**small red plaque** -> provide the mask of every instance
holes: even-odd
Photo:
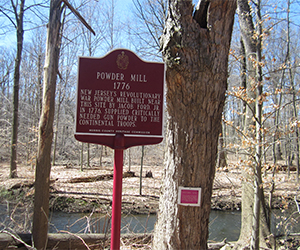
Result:
[[[188,206],[200,206],[201,196],[201,188],[195,188],[179,187],[178,202],[178,204]]]
[[[79,60],[76,115],[75,134],[75,138],[80,141],[105,145],[115,149],[115,137],[118,133],[124,135],[124,149],[129,147],[138,145],[155,144],[161,142],[163,138],[163,116],[165,67],[164,63],[150,62],[145,62],[132,52],[125,49],[118,49],[111,52],[102,58],[80,57]]]

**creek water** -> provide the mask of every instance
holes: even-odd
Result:
[[[110,221],[108,216],[96,214],[87,214],[77,213],[68,214],[61,212],[54,212],[51,217],[51,223],[49,229],[49,233],[54,233],[62,230],[69,231],[73,233],[84,233],[91,232],[104,233],[110,230]],[[209,240],[221,241],[225,238],[230,241],[234,241],[238,239],[241,222],[240,217],[240,211],[216,211],[212,210],[210,215],[209,236]],[[141,233],[152,232],[157,218],[156,215],[128,215],[122,217],[121,226],[121,233]]]
[[[111,227],[109,216],[95,213],[92,214],[78,213],[52,212],[54,213],[50,213],[50,219],[49,232],[52,233],[67,231],[74,233],[109,233]],[[229,241],[235,241],[238,239],[241,225],[241,211],[218,211],[212,210],[210,215],[209,234],[209,240],[220,241],[226,238]],[[11,228],[18,231],[21,230],[30,231],[31,227],[32,211],[20,207],[16,207],[16,204],[10,204],[0,204],[0,230],[6,228]],[[286,235],[290,233],[300,233],[300,214],[297,208],[293,207],[288,210],[272,210],[272,220],[271,232],[276,235]],[[152,232],[157,218],[156,215],[128,215],[126,216],[122,216],[121,233],[148,233]]]
[[[69,231],[75,233],[85,233],[89,232],[100,233],[104,233],[109,232],[111,226],[109,217],[104,215],[94,214],[89,214],[75,213],[69,214],[61,212],[54,212],[51,217],[51,223],[49,227],[49,232],[54,233],[63,230]],[[212,210],[210,214],[209,233],[209,240],[220,241],[224,240],[225,238],[229,241],[234,241],[238,240],[241,224],[241,211],[220,211]],[[300,233],[300,214],[295,207],[292,207],[287,210],[272,210],[271,225],[271,232],[275,235],[286,235],[292,233]],[[121,227],[121,233],[149,233],[153,231],[157,216],[155,215],[129,215],[125,216],[122,216]]]

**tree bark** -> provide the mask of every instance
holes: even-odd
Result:
[[[24,8],[25,0],[21,0],[19,6],[19,13],[17,13],[17,6],[14,6],[12,1],[12,3],[16,18],[16,24],[17,46],[17,52],[15,61],[14,72],[13,98],[13,112],[12,127],[11,148],[10,171],[10,178],[14,178],[17,177],[17,151],[18,129],[18,121],[19,99],[19,90],[20,72],[20,68],[22,55],[23,43],[23,39],[24,31],[23,26]]]
[[[61,103],[59,102],[57,109],[56,117],[55,132],[53,146],[53,151],[52,166],[55,166],[56,162],[56,155],[57,143],[58,135],[59,121],[60,105]]]
[[[53,126],[55,103],[55,95],[57,74],[61,40],[60,28],[61,22],[60,23],[62,9],[60,0],[51,0],[50,7],[50,11],[48,27],[47,42],[45,62],[44,73],[43,104],[39,127],[39,132],[38,149],[36,165],[35,188],[34,210],[33,221],[33,229],[32,234],[34,246],[39,250],[44,249],[47,245],[48,220],[49,210],[49,187],[51,164],[51,148],[53,136]]]
[[[167,148],[164,173],[160,199],[158,220],[155,227],[153,249],[207,249],[208,229],[212,190],[217,155],[218,139],[221,129],[221,120],[227,85],[228,54],[230,45],[236,2],[231,0],[200,1],[193,18],[193,8],[192,1],[169,0],[169,8],[164,33],[161,39],[163,56],[167,66],[166,78],[168,87],[167,94],[168,127],[166,136]],[[178,199],[178,186],[202,187],[200,207],[187,207],[177,205]]]

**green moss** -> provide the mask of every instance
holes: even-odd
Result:
[[[0,197],[1,201],[4,200],[11,198],[12,194],[12,193],[11,191],[6,189],[2,187],[0,189]]]
[[[58,196],[58,197],[53,196],[51,197],[50,198],[50,206],[51,210],[55,211],[74,212],[88,212],[92,211],[94,207],[99,207],[100,203],[99,205],[96,201],[89,201],[84,199],[80,199],[72,197]]]
[[[1,189],[0,187],[0,200],[2,201],[6,200],[13,201],[19,201],[24,199],[26,191],[22,189],[11,189],[9,190],[2,187]]]

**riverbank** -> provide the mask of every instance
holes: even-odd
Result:
[[[53,211],[76,212],[89,212],[93,211],[102,214],[106,214],[111,212],[113,186],[113,170],[112,166],[105,166],[101,167],[95,166],[80,171],[80,166],[69,165],[60,166],[54,166],[51,171],[50,206]],[[147,165],[143,167],[142,190],[140,190],[140,166],[136,165],[130,167],[130,171],[124,166],[124,170],[122,196],[122,212],[126,214],[153,214],[157,212],[159,199],[161,179],[162,175],[163,167],[158,165],[152,166]],[[225,169],[218,169],[215,176],[211,208],[218,210],[239,210],[241,206],[241,170],[230,165]],[[34,169],[29,166],[18,166],[18,178],[8,179],[9,168],[9,164],[5,164],[0,167],[1,195],[1,200],[11,197],[14,200],[23,196],[28,202],[33,197]],[[294,198],[297,194],[298,186],[296,182],[296,175],[293,171],[288,179],[286,171],[278,171],[275,176],[274,180],[276,184],[272,206],[275,208],[280,208],[294,203]],[[270,189],[272,177],[270,172],[265,174],[264,181],[264,188],[267,195]]]

